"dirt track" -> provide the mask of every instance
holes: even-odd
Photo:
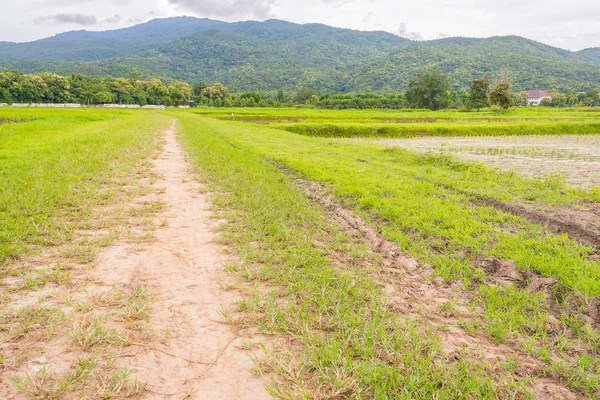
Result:
[[[207,197],[191,174],[176,138],[175,120],[172,125],[163,135],[165,143],[161,154],[153,163],[154,183],[150,176],[134,177],[131,184],[148,187],[146,194],[135,195],[124,207],[143,214],[139,220],[127,213],[111,226],[119,240],[103,248],[92,263],[66,259],[51,248],[41,250],[40,254],[23,258],[14,267],[25,270],[27,266],[48,266],[59,263],[68,267],[74,275],[61,284],[49,284],[37,290],[17,291],[18,278],[3,279],[0,284],[9,294],[8,303],[13,311],[7,315],[0,340],[0,399],[57,398],[65,399],[122,397],[134,396],[145,399],[269,399],[265,387],[268,377],[255,377],[250,370],[255,366],[250,356],[259,356],[257,343],[265,338],[236,330],[225,315],[235,316],[237,295],[223,264],[229,260],[220,244],[216,243],[215,222],[212,218]],[[12,314],[23,315],[24,311],[57,310],[58,322],[51,330],[43,317],[18,336],[3,335],[19,327],[20,319],[11,322]],[[73,368],[85,357],[93,357],[93,367],[75,375]],[[101,228],[84,232],[89,237],[108,235]],[[149,205],[161,205],[145,217],[144,208]],[[12,380],[19,377],[24,387],[19,390]],[[67,388],[59,389],[59,380],[71,382]],[[127,371],[126,378],[115,378],[117,371]]]
[[[150,331],[162,334],[168,331],[168,336],[152,345],[174,355],[201,362],[196,364],[154,349],[126,358],[128,366],[133,368],[146,391],[145,398],[181,398],[188,393],[191,399],[263,399],[268,396],[264,388],[265,382],[254,377],[250,372],[253,365],[248,353],[240,349],[246,338],[235,338],[235,334],[220,313],[232,308],[232,304],[236,299],[235,295],[221,289],[219,283],[230,279],[222,264],[226,260],[219,246],[215,242],[206,195],[200,193],[198,185],[188,171],[189,167],[177,142],[174,124],[165,134],[166,143],[163,153],[155,163],[155,171],[164,177],[155,184],[165,189],[162,199],[166,204],[166,211],[158,216],[165,225],[156,232],[156,240],[140,251],[118,242],[107,249],[98,257],[97,277],[107,284],[129,282],[149,288],[156,296],[151,305]]]

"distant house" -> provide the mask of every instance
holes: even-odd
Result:
[[[541,102],[545,99],[550,99],[551,101],[552,97],[551,94],[547,93],[546,91],[540,90],[527,90],[526,92],[528,96],[528,101],[529,105],[537,106],[541,104]]]

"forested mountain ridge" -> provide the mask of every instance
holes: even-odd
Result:
[[[0,67],[18,69],[28,73],[46,71],[68,74],[75,72],[98,76],[132,76],[169,78],[191,82],[204,81],[208,83],[222,82],[234,91],[287,89],[292,90],[308,85],[321,92],[396,92],[405,90],[410,79],[431,65],[450,76],[451,88],[456,89],[466,87],[471,79],[486,73],[492,75],[503,67],[510,70],[515,90],[536,88],[578,91],[598,86],[600,82],[600,48],[586,49],[576,53],[515,36],[484,38],[449,38],[430,41],[413,41],[385,32],[365,32],[331,27],[319,24],[297,24],[278,20],[237,22],[233,23],[186,17],[155,20],[120,30],[100,32],[76,31],[29,43],[0,43]]]
[[[584,49],[578,52],[581,55],[585,58],[591,61],[600,66],[600,47],[594,47],[596,48],[592,48]]]
[[[289,89],[309,85],[323,91],[337,91],[349,71],[358,66],[388,54],[405,44],[408,40],[383,32],[359,32],[327,27],[323,25],[299,25],[274,20],[261,23],[249,22],[232,25],[233,30],[206,30],[182,38],[135,57],[119,60],[110,60],[99,63],[101,69],[111,75],[121,76],[136,70],[143,71],[143,75],[166,76],[190,82],[199,81],[222,82],[235,91],[252,90]]]
[[[116,30],[102,31],[89,31],[83,30],[66,32],[50,37],[30,42],[22,43],[0,42],[0,61],[68,62],[79,62],[100,60],[117,57],[127,57],[152,48],[158,45],[167,43],[200,30],[213,28],[227,23],[219,21],[189,17],[174,17],[176,18],[155,19],[146,23]]]
[[[363,66],[351,72],[342,90],[370,91],[387,93],[406,89],[410,78],[422,71],[426,66],[433,65],[438,71],[449,74],[452,89],[457,89],[468,86],[470,80],[486,73],[491,75],[503,68],[509,68],[514,89],[519,90],[537,88],[567,90],[571,89],[583,90],[598,86],[600,82],[600,69],[591,58],[594,52],[572,52],[516,36],[506,36],[481,39],[469,38],[451,38],[412,43],[392,54]]]

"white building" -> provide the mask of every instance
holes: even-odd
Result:
[[[526,92],[528,96],[528,101],[529,105],[537,106],[541,104],[541,102],[545,99],[552,99],[552,96],[548,93],[542,90],[527,90]]]

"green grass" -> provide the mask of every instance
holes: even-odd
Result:
[[[272,134],[242,125],[235,125],[191,117],[180,117],[180,139],[203,181],[208,181],[219,194],[214,200],[220,215],[228,220],[224,233],[227,242],[233,244],[244,259],[243,265],[230,265],[228,269],[248,283],[248,297],[240,302],[240,309],[254,316],[254,321],[267,332],[289,334],[301,347],[295,355],[278,348],[271,366],[284,380],[284,384],[270,388],[271,392],[280,398],[312,398],[316,397],[429,399],[434,398],[488,398],[527,397],[526,391],[517,383],[499,373],[491,377],[484,365],[463,360],[452,362],[440,350],[438,338],[417,322],[392,313],[386,304],[385,297],[379,284],[368,277],[368,272],[359,263],[367,254],[351,243],[347,237],[322,220],[322,209],[308,201],[291,180],[245,141],[269,140],[276,146],[278,132]],[[342,267],[333,262],[336,251],[348,255],[353,262]],[[323,244],[315,247],[315,240]]]
[[[580,201],[600,201],[600,191],[585,192],[569,188],[559,181],[529,179],[488,169],[480,165],[460,162],[447,155],[417,154],[406,150],[385,148],[362,144],[351,144],[316,138],[308,138],[262,127],[205,120],[206,125],[226,133],[228,140],[266,158],[272,159],[299,173],[306,178],[323,183],[334,193],[366,218],[376,222],[384,234],[414,256],[434,266],[438,274],[447,279],[462,279],[468,285],[472,279],[478,279],[477,271],[469,265],[473,256],[495,256],[501,259],[514,259],[519,268],[557,277],[565,286],[591,296],[600,294],[600,262],[591,260],[592,249],[579,244],[565,235],[553,235],[546,232],[545,227],[531,223],[523,218],[474,202],[473,194],[513,202],[531,201],[540,204],[575,204]],[[464,258],[458,254],[466,250],[471,256]]]
[[[524,122],[512,120],[492,123],[469,120],[465,122],[421,123],[353,124],[328,124],[323,123],[303,124],[278,124],[277,127],[295,133],[310,136],[341,138],[359,137],[368,138],[372,137],[393,138],[436,136],[444,137],[475,136],[503,136],[526,135],[555,135],[578,134],[600,134],[600,124],[597,120],[589,121],[547,122]]]
[[[496,122],[500,123],[519,122],[542,122],[597,121],[600,116],[600,110],[595,108],[557,109],[533,107],[526,108],[512,108],[502,114],[489,110],[477,112],[459,112],[455,110],[446,110],[436,111],[411,109],[401,110],[378,109],[362,110],[330,110],[307,108],[202,108],[190,110],[195,114],[227,120],[245,121],[249,122],[278,123],[292,122],[303,123],[336,123],[358,124],[391,123],[412,123],[416,122],[427,123],[446,122],[451,123],[478,122]],[[181,113],[188,113],[187,109]]]
[[[284,108],[280,109],[195,109],[194,113],[218,118],[223,120],[264,124],[303,135],[325,137],[375,137],[468,136],[549,135],[578,134],[600,134],[600,112],[595,109],[569,109],[523,108],[511,109],[501,115],[494,111],[462,112],[447,110],[434,112],[427,110],[324,110],[307,108],[295,109]]]
[[[154,191],[147,182],[153,179],[150,158],[156,154],[162,142],[159,133],[170,125],[171,119],[153,110],[112,110],[0,109],[0,161],[0,343],[5,350],[0,352],[0,367],[3,371],[2,384],[8,384],[10,376],[15,389],[30,398],[57,399],[76,395],[80,397],[124,398],[140,394],[142,389],[129,371],[113,368],[122,347],[130,345],[131,329],[138,331],[148,321],[151,296],[140,287],[101,313],[97,312],[88,284],[96,284],[105,277],[95,275],[81,264],[93,261],[99,247],[108,245],[125,228],[145,228],[147,223],[141,220],[157,213],[164,206],[157,202],[143,201],[132,207],[131,203],[138,197]],[[24,367],[31,357],[42,357],[65,345],[75,361],[68,370],[57,367],[54,357],[35,372]],[[24,307],[17,306],[37,300],[38,304]],[[34,261],[20,258],[32,254]],[[53,283],[61,288],[44,287]]]
[[[528,381],[517,376],[514,362],[491,364],[466,351],[457,359],[444,353],[442,343],[425,316],[407,317],[391,309],[379,278],[378,260],[360,243],[323,218],[326,211],[309,200],[280,166],[303,178],[321,183],[335,198],[418,259],[433,266],[435,275],[463,281],[471,294],[469,307],[482,312],[471,319],[455,321],[473,335],[483,332],[493,341],[520,343],[523,351],[547,365],[543,373],[591,398],[599,391],[598,332],[569,308],[554,317],[543,293],[530,293],[517,287],[492,284],[475,264],[478,257],[489,256],[514,260],[519,268],[557,277],[567,288],[587,301],[600,295],[600,262],[592,257],[593,251],[566,236],[547,233],[546,227],[484,205],[478,196],[536,206],[575,206],[582,202],[600,203],[600,189],[576,190],[557,178],[529,179],[460,161],[446,154],[421,154],[401,149],[296,134],[272,127],[326,124],[337,126],[468,126],[483,129],[554,124],[562,128],[595,124],[600,114],[593,110],[511,110],[507,114],[410,111],[334,111],[303,109],[262,110],[258,109],[170,111],[179,121],[179,137],[200,179],[208,183],[218,218],[224,218],[223,240],[239,253],[243,262],[227,264],[245,294],[238,304],[246,319],[230,320],[241,328],[256,323],[264,332],[288,337],[268,350],[269,359],[258,365],[259,370],[276,372],[281,379],[268,390],[278,398],[450,399],[459,398],[528,398]],[[79,244],[73,241],[75,228],[88,225],[95,205],[113,205],[123,193],[135,193],[131,179],[157,147],[156,130],[166,128],[169,119],[157,112],[141,110],[56,110],[0,109],[0,160],[0,210],[0,265],[38,246],[70,243],[72,254],[79,254]],[[70,304],[78,317],[66,332],[78,349],[89,351],[128,344],[122,333],[96,316],[95,305],[116,308],[112,318],[134,325],[147,323],[151,295],[140,287],[127,294],[115,292]],[[51,330],[60,320],[47,308],[26,308],[0,314],[0,329],[17,338],[39,328]],[[46,372],[16,381],[30,396],[59,395],[65,390]],[[48,282],[64,283],[72,271],[59,269],[12,273],[25,287],[38,288]],[[138,217],[162,208],[160,203],[144,203],[128,213]],[[453,315],[462,304],[452,301],[440,306],[440,314]],[[115,387],[129,375],[127,371],[116,371],[114,377]],[[85,367],[74,375],[86,381]],[[90,255],[84,251],[78,257],[88,261]]]
[[[120,192],[125,192],[128,176],[135,171],[156,148],[158,143],[155,133],[160,126],[166,126],[167,120],[155,112],[140,112],[104,110],[90,110],[0,109],[0,117],[23,118],[34,118],[27,122],[0,124],[0,222],[0,266],[24,251],[39,245],[51,245],[61,243],[70,237],[75,226],[74,221],[83,221],[90,216],[94,206],[100,204],[109,204]]]
[[[342,203],[376,227],[409,254],[434,267],[434,274],[449,280],[462,280],[473,295],[472,306],[481,310],[481,317],[456,323],[472,333],[485,332],[493,341],[522,343],[521,350],[547,365],[545,374],[588,396],[595,396],[599,386],[594,329],[570,309],[551,308],[543,293],[531,293],[515,286],[506,287],[488,282],[485,273],[476,267],[476,260],[486,255],[515,260],[517,267],[548,276],[556,276],[574,297],[585,302],[600,295],[600,262],[592,257],[593,250],[564,235],[549,234],[543,226],[484,205],[477,196],[541,206],[575,206],[581,202],[600,202],[600,190],[574,190],[559,179],[530,179],[460,161],[446,154],[420,154],[405,150],[322,138],[301,136],[263,126],[197,117],[177,112],[183,126],[182,140],[205,179],[212,181],[221,194],[216,203],[230,224],[225,233],[248,264],[229,269],[251,285],[268,284],[272,291],[254,289],[241,304],[241,309],[251,314],[267,332],[287,333],[300,342],[302,356],[285,352],[277,358],[275,371],[287,378],[297,391],[273,392],[280,397],[315,396],[314,387],[327,387],[327,394],[340,393],[348,397],[434,397],[501,397],[525,395],[509,377],[506,387],[492,381],[498,391],[481,394],[482,382],[490,378],[485,366],[465,359],[460,366],[447,361],[450,369],[441,374],[455,374],[457,367],[465,372],[456,387],[447,387],[435,379],[441,376],[435,363],[446,356],[436,347],[435,355],[406,352],[411,361],[396,353],[406,347],[435,346],[435,340],[425,345],[417,337],[428,334],[418,322],[405,320],[380,308],[381,291],[365,276],[360,257],[352,245],[341,251],[349,256],[351,267],[342,268],[332,261],[331,248],[339,248],[339,234],[319,235],[319,231],[332,229],[306,210],[316,210],[277,165],[309,180],[320,182]],[[395,354],[396,370],[379,369],[380,355]],[[387,341],[370,323],[385,324]],[[354,337],[365,331],[369,341],[355,344]],[[389,333],[399,330],[411,332],[408,340]],[[320,252],[326,259],[319,262],[313,252]],[[345,370],[358,363],[358,373]],[[338,357],[353,361],[341,366]],[[403,345],[390,348],[389,339]],[[421,364],[423,356],[432,365]],[[434,388],[425,380],[433,378]]]

